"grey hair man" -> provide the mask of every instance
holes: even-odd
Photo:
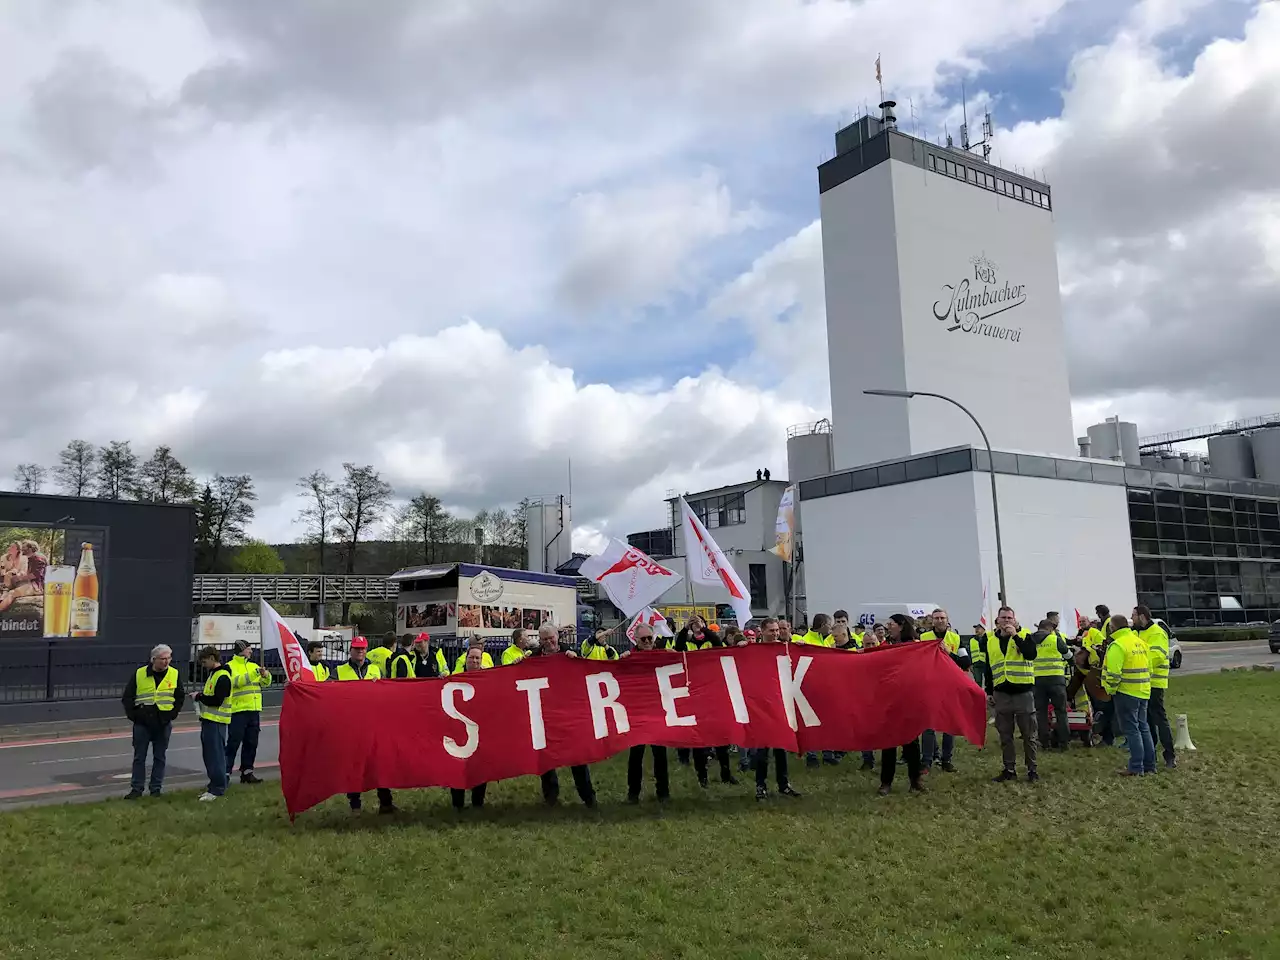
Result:
[[[124,799],[135,800],[142,797],[145,784],[152,796],[160,796],[162,789],[172,720],[181,710],[186,695],[177,669],[171,665],[172,648],[165,644],[159,644],[152,649],[149,663],[135,669],[121,696],[126,717],[133,723],[133,742],[134,754],[130,790]],[[152,767],[149,785],[146,780],[146,759],[149,748],[152,755]]]

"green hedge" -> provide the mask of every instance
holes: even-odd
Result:
[[[1269,634],[1269,627],[1253,627],[1212,626],[1214,627],[1189,627],[1176,629],[1177,638],[1181,641],[1210,642],[1244,641],[1251,640],[1266,639]]]

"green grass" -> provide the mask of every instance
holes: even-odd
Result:
[[[1280,679],[1270,674],[1174,678],[1171,711],[1188,713],[1198,750],[1177,771],[1141,780],[1118,778],[1121,751],[1077,749],[1042,761],[1043,783],[993,785],[998,747],[957,749],[958,775],[934,774],[927,796],[874,797],[876,780],[850,766],[793,773],[804,799],[757,805],[748,785],[697,790],[691,770],[673,764],[675,799],[665,808],[623,806],[624,771],[618,759],[593,769],[603,804],[595,813],[569,802],[547,811],[533,778],[491,786],[490,809],[456,818],[442,790],[398,793],[405,812],[391,823],[369,811],[353,820],[336,799],[288,824],[276,784],[241,790],[213,805],[197,804],[189,792],[154,801],[40,808],[0,815],[0,957],[75,958],[439,957],[704,957],[1083,958],[1280,957],[1280,788]],[[561,791],[574,798],[566,770]]]

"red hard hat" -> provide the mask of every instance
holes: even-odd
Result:
[[[368,642],[366,638],[362,636],[355,636],[350,644],[350,649],[367,649],[368,645]]]
[[[425,632],[420,632],[415,638],[415,642],[420,641],[429,642],[430,638],[429,634]]]
[[[758,635],[754,629],[749,628],[744,631],[744,636],[747,638],[754,638]]]

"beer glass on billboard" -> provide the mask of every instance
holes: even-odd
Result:
[[[92,544],[85,541],[82,545],[81,555],[74,579],[72,593],[72,611],[70,636],[75,637],[95,637],[98,631],[99,609],[99,580],[94,557]]]
[[[53,638],[68,637],[70,633],[73,585],[76,574],[76,568],[72,566],[50,566],[46,571],[44,591],[44,636]]]

